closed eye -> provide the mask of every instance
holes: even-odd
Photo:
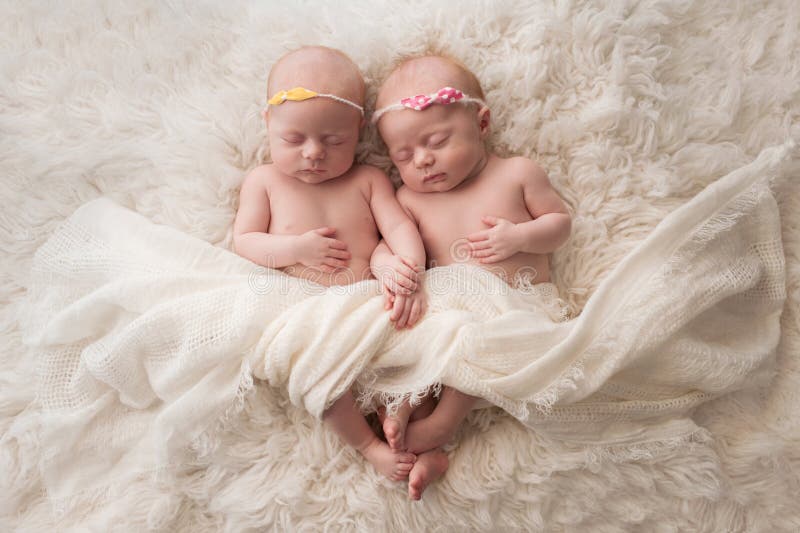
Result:
[[[341,145],[344,141],[344,139],[340,137],[336,136],[332,136],[330,137],[326,137],[323,142],[327,145],[334,146]]]
[[[449,136],[444,135],[446,136],[435,136],[430,138],[429,143],[430,147],[435,148],[437,148],[443,146],[449,138]]]
[[[298,136],[286,136],[281,138],[283,139],[282,140],[290,144],[298,144],[303,142],[303,138]]]
[[[408,150],[400,150],[400,151],[393,153],[395,154],[391,157],[396,161],[401,162],[409,160],[411,157],[411,152]]]

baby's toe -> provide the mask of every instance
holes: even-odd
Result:
[[[401,463],[408,463],[412,464],[416,461],[416,457],[414,454],[408,453],[404,453],[399,455],[401,456],[398,458],[398,462]]]

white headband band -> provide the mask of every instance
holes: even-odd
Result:
[[[348,105],[357,109],[364,116],[364,108],[352,101],[332,94],[324,93],[319,93],[300,87],[295,87],[291,89],[280,91],[268,100],[267,105],[279,105],[287,101],[301,101],[313,98],[322,97],[331,99]]]

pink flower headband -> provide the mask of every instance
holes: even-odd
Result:
[[[482,99],[470,97],[459,90],[451,87],[445,87],[435,92],[425,95],[420,95],[404,98],[398,102],[384,107],[374,111],[371,120],[373,124],[377,122],[384,113],[395,110],[409,109],[419,111],[426,109],[431,105],[437,103],[445,105],[456,102],[465,103],[477,103],[486,107],[486,103]]]

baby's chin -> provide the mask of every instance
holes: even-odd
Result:
[[[430,181],[421,183],[417,182],[410,184],[409,181],[404,181],[405,185],[409,187],[413,191],[419,193],[432,193],[447,192],[459,186],[465,179],[454,179],[449,176],[444,176],[440,178],[435,178]]]
[[[298,180],[308,184],[318,184],[335,179],[347,173],[350,167],[344,171],[340,171],[337,169],[332,170],[325,169],[321,170],[312,170],[292,169],[287,171],[281,170],[284,175],[290,176]]]

